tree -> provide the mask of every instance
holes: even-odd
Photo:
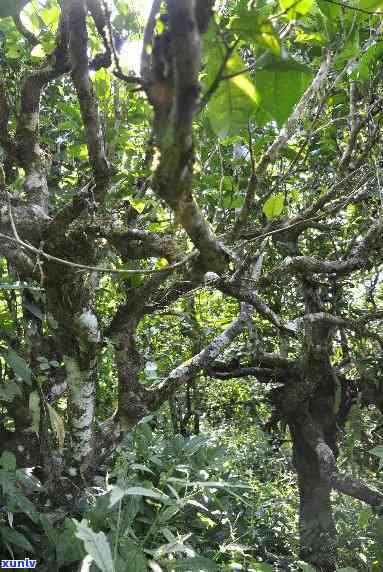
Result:
[[[0,449],[15,453],[19,466],[39,465],[53,498],[58,490],[72,498],[72,483],[91,482],[100,461],[109,455],[124,432],[195,382],[198,373],[223,379],[254,377],[260,384],[278,384],[269,394],[276,410],[267,428],[288,426],[293,444],[293,461],[299,480],[301,557],[323,571],[336,570],[337,550],[330,495],[333,489],[377,507],[383,503],[382,492],[337,470],[338,438],[357,393],[361,402],[383,412],[380,323],[382,319],[380,278],[382,251],[380,125],[382,114],[380,16],[381,3],[362,0],[354,7],[328,0],[271,3],[224,2],[213,12],[213,0],[155,0],[145,28],[140,77],[124,70],[118,45],[140,32],[129,8],[117,0],[113,9],[98,0],[41,0],[21,9],[27,2],[2,7],[1,36],[0,141],[2,150],[0,244],[2,259],[2,378],[3,424]],[[201,287],[223,294],[222,316],[232,315],[233,321],[192,347],[194,355],[169,369],[159,383],[149,384],[136,338],[154,317],[182,303]],[[96,412],[102,348],[109,348],[118,380],[117,412],[97,425]],[[190,308],[185,317],[195,325],[186,331],[185,340],[195,337],[199,324]],[[66,399],[65,416],[53,406],[60,397]],[[234,361],[225,358],[231,349],[238,353]]]

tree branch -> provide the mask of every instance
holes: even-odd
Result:
[[[17,29],[22,35],[31,45],[31,46],[35,46],[39,44],[39,40],[23,23],[21,19],[20,14],[18,14],[12,18]]]
[[[261,157],[254,170],[249,180],[245,201],[238,215],[233,228],[229,234],[231,241],[236,238],[247,221],[251,209],[253,205],[255,193],[261,179],[270,163],[274,161],[283,147],[296,132],[302,120],[302,116],[306,113],[309,102],[320,90],[327,79],[331,60],[329,50],[314,79],[299,101],[291,115],[275,140]]]
[[[9,116],[10,114],[9,107],[6,95],[6,88],[4,83],[0,81],[0,143],[4,150],[7,155],[13,161],[17,161],[17,150],[15,142],[12,139],[9,133],[8,126]]]
[[[72,66],[72,77],[77,93],[83,122],[86,134],[89,159],[92,167],[95,179],[95,196],[101,200],[107,190],[110,180],[110,169],[105,153],[103,138],[100,126],[96,96],[89,76],[88,47],[88,36],[86,22],[86,11],[85,0],[70,0],[68,13],[69,17],[70,51]]]
[[[148,96],[155,112],[154,129],[154,137],[159,163],[153,175],[153,187],[158,196],[168,204],[200,253],[204,271],[212,270],[220,273],[227,267],[228,257],[200,209],[192,193],[194,153],[192,135],[192,122],[198,107],[199,95],[199,76],[201,63],[200,44],[200,36],[195,11],[195,2],[187,0],[168,0],[169,26],[161,35],[155,37],[151,56],[143,53],[142,62],[142,73],[144,82],[147,86]],[[154,22],[158,4],[154,3],[145,34],[145,42],[152,42],[154,31]]]
[[[288,324],[285,324],[277,314],[270,308],[254,290],[250,290],[244,286],[241,282],[227,281],[222,280],[216,285],[219,290],[253,306],[258,312],[261,315],[277,327],[278,329],[283,331],[289,335],[295,335],[293,329],[289,328]]]
[[[381,249],[381,240],[383,233],[383,220],[379,219],[372,223],[369,231],[361,243],[355,248],[353,253],[344,261],[325,261],[313,257],[305,256],[288,257],[281,266],[271,271],[267,278],[268,280],[274,274],[281,272],[290,272],[298,274],[312,273],[346,275],[351,273],[356,270],[369,269],[377,262],[376,259],[372,260],[371,256],[373,252]]]
[[[306,314],[300,318],[294,320],[294,323],[298,325],[304,322],[311,323],[322,322],[338,328],[343,328],[352,330],[363,336],[377,340],[383,348],[383,339],[377,333],[369,331],[360,321],[358,322],[354,320],[332,315],[332,314],[325,312],[315,312],[317,313]]]
[[[238,318],[231,323],[228,327],[200,352],[176,368],[163,380],[159,386],[153,388],[153,399],[154,407],[157,408],[167,399],[174,394],[177,388],[185,384],[196,375],[198,371],[210,365],[231,343],[244,329],[249,318],[248,311],[241,310]]]
[[[69,71],[70,67],[67,57],[67,22],[65,13],[61,12],[56,38],[56,47],[48,59],[48,65],[26,77],[23,82],[21,90],[21,98],[20,111],[17,118],[16,136],[15,140],[16,146],[16,152],[18,163],[26,170],[26,177],[24,186],[29,202],[41,206],[46,213],[48,206],[48,190],[46,178],[47,172],[50,162],[50,157],[39,147],[39,126],[40,100],[43,88],[52,80]]]

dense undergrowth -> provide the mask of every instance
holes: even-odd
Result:
[[[210,427],[208,435],[189,436],[171,435],[166,419],[153,417],[144,421],[125,437],[115,455],[114,468],[109,472],[102,466],[94,487],[88,489],[76,508],[70,507],[56,511],[50,506],[41,504],[44,494],[41,484],[30,472],[17,469],[12,454],[3,453],[0,480],[4,500],[1,528],[1,555],[5,558],[37,558],[39,569],[47,572],[60,571],[94,570],[128,572],[192,570],[297,571],[309,571],[314,569],[298,559],[298,547],[296,479],[291,462],[291,448],[288,434],[282,443],[261,429],[260,424],[248,417],[237,424],[227,424],[218,428]],[[334,509],[337,518],[341,563],[339,570],[382,571],[383,522],[371,510],[346,497],[337,496],[334,500]]]

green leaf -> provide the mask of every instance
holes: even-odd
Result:
[[[34,549],[33,547],[25,536],[13,529],[5,527],[1,527],[0,532],[2,539],[6,542],[12,544],[21,548],[31,553],[34,553]]]
[[[282,10],[286,11],[288,18],[292,19],[296,19],[300,15],[304,15],[311,11],[313,4],[313,0],[301,0],[297,2],[297,0],[280,0],[280,5]]]
[[[103,532],[95,533],[90,529],[84,520],[80,523],[74,520],[73,521],[76,526],[76,537],[83,541],[87,554],[91,556],[101,572],[115,572],[111,550],[108,540]]]
[[[14,350],[10,349],[6,355],[6,359],[16,375],[28,384],[31,384],[31,370],[29,366],[25,360],[17,354]]]
[[[11,452],[7,451],[4,451],[1,456],[0,459],[0,464],[3,468],[4,469],[8,471],[14,471],[16,468],[16,459],[15,455]]]
[[[138,496],[151,498],[157,500],[164,501],[168,501],[169,497],[166,495],[160,494],[150,489],[142,487],[130,487],[123,489],[117,486],[114,486],[111,493],[110,500],[110,507],[112,507],[123,498],[126,496]]]
[[[41,42],[44,52],[47,56],[53,52],[55,48],[56,45],[55,40],[55,36],[52,32],[47,32],[41,36]]]
[[[260,107],[259,107],[254,115],[254,119],[255,123],[258,127],[263,127],[269,123],[273,120],[273,118],[270,113],[267,112],[264,108]]]
[[[124,556],[124,566],[123,568],[124,572],[147,572],[148,568],[147,564],[147,560],[141,547],[134,542],[130,540],[123,540],[119,550],[123,558]]]
[[[84,555],[83,541],[75,537],[76,527],[74,523],[68,519],[65,519],[63,527],[57,527],[57,540],[54,542],[57,555],[58,564],[66,564],[81,561]],[[53,524],[49,523],[51,529]]]
[[[340,6],[327,1],[328,0],[317,0],[318,5],[321,12],[324,16],[330,20],[335,20],[337,17],[340,11]]]
[[[236,193],[234,194],[229,194],[224,196],[222,202],[222,206],[225,208],[229,208],[233,209],[238,208],[242,206],[244,202],[244,196]]]
[[[42,527],[46,536],[50,543],[54,544],[58,543],[60,536],[62,536],[62,532],[57,530],[53,529],[51,523],[49,519],[46,515],[42,514],[40,516],[40,524]]]
[[[379,459],[379,468],[380,470],[383,466],[383,445],[382,445],[374,448],[369,451],[372,454],[378,457]]]
[[[6,50],[6,54],[7,58],[12,59],[18,59],[21,57],[22,53],[21,49],[16,45],[10,45]]]
[[[0,401],[9,401],[7,402],[13,401],[14,398],[21,395],[21,389],[16,383],[9,381],[5,383],[0,387]]]
[[[0,5],[0,18],[8,17],[17,15],[24,7],[31,0],[1,0]]]
[[[381,57],[383,53],[383,42],[378,42],[369,46],[365,52],[361,55],[359,63],[355,66],[350,76],[351,79],[361,81],[367,81],[369,77],[371,70],[373,66]]]
[[[360,9],[365,10],[369,12],[382,12],[383,6],[383,1],[381,0],[359,0],[359,2],[357,5]]]
[[[110,96],[110,76],[106,69],[101,69],[96,71],[94,82],[96,94],[99,99],[108,99]]]
[[[335,68],[338,69],[342,68],[350,59],[354,58],[360,54],[360,42],[358,33],[354,33],[351,38],[347,43],[346,41],[345,47],[341,50],[339,54],[335,56],[334,61]]]
[[[358,524],[361,528],[365,528],[371,519],[371,518],[373,514],[372,508],[368,506],[368,507],[361,509],[358,515]]]
[[[159,516],[159,520],[162,524],[170,520],[179,513],[180,509],[180,508],[175,505],[173,506],[169,506],[164,509],[163,512],[162,511]]]
[[[305,32],[301,30],[297,30],[296,37],[295,41],[299,43],[311,45],[315,44],[324,45],[328,42],[325,35],[319,32],[309,33]]]
[[[39,14],[43,20],[46,25],[51,28],[54,28],[54,25],[56,25],[58,21],[60,12],[58,6],[54,6],[50,8],[47,8],[39,12]]]
[[[271,572],[275,569],[270,565],[265,563],[252,563],[251,567],[254,571],[259,572]]]
[[[138,213],[141,214],[144,210],[146,205],[145,201],[138,199],[129,199],[129,202]]]
[[[232,136],[240,134],[248,125],[249,118],[256,110],[258,106],[258,96],[254,85],[248,73],[241,73],[246,69],[246,65],[238,54],[233,54],[225,66],[224,74],[228,79],[221,80],[220,85],[208,104],[207,114],[212,127],[215,133],[220,137]]]
[[[240,9],[239,13],[232,18],[230,28],[242,38],[254,44],[259,45],[267,49],[271,52],[278,56],[280,55],[280,45],[279,38],[271,23],[268,19],[258,15],[255,11],[245,7]]]
[[[31,427],[33,432],[39,435],[40,415],[40,399],[39,395],[37,391],[32,391],[29,396],[29,408],[31,412],[32,416],[32,420]]]
[[[278,194],[272,195],[268,198],[263,206],[263,211],[269,221],[277,217],[282,213],[284,206],[285,201],[285,197],[284,193],[276,193]]]
[[[44,320],[44,315],[41,310],[41,308],[32,302],[28,302],[24,301],[23,304],[24,308],[28,309],[32,314],[42,321]]]
[[[260,105],[264,109],[276,120],[278,127],[282,126],[291,114],[296,104],[309,84],[312,78],[312,72],[306,67],[293,60],[283,60],[274,58],[270,58],[268,63],[261,69],[256,72],[256,89]]]
[[[43,47],[42,44],[37,44],[32,50],[30,54],[32,57],[40,59],[45,57],[46,55]]]
[[[301,571],[304,572],[316,572],[315,568],[314,568],[309,564],[303,561],[298,561],[297,564],[298,564]]]
[[[355,568],[351,567],[345,567],[343,568],[336,568],[337,572],[357,572],[357,570]]]
[[[28,516],[33,522],[38,523],[39,521],[39,514],[34,504],[28,498],[23,495],[13,496],[13,499],[22,512],[28,515]]]

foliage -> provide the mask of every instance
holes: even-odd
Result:
[[[0,557],[35,556],[42,570],[140,571],[203,570],[377,571],[382,569],[383,362],[382,353],[382,165],[380,137],[382,119],[381,28],[382,1],[283,0],[261,1],[163,0],[144,20],[138,2],[87,0],[1,0],[0,9]]]

